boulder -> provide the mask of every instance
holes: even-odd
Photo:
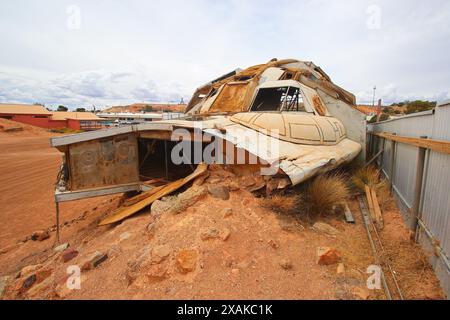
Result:
[[[316,222],[313,226],[312,228],[317,231],[323,233],[333,236],[335,236],[339,234],[339,231],[335,228],[328,224],[320,222]]]
[[[208,185],[208,191],[214,198],[218,198],[224,200],[228,200],[230,197],[229,191],[227,187],[220,185]]]
[[[82,268],[80,268],[84,271],[90,270],[95,268],[108,259],[108,255],[107,254],[96,251],[88,256],[86,260],[82,263]]]
[[[33,232],[31,236],[31,240],[36,241],[42,241],[49,238],[50,236],[49,232],[45,230],[40,230]]]
[[[330,265],[338,263],[341,259],[340,253],[334,248],[324,247],[321,247],[317,248],[317,261],[316,259],[317,264],[322,265]]]
[[[185,249],[180,251],[179,251],[176,257],[176,265],[178,269],[181,273],[188,273],[194,271],[196,268],[198,258],[198,254],[196,250],[192,249]]]

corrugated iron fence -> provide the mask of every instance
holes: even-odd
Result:
[[[379,135],[369,134],[368,145],[371,154],[374,155],[383,150],[382,154],[377,161],[383,172],[391,183],[392,189],[407,224],[414,229],[414,213],[416,209],[418,219],[416,237],[429,255],[432,264],[446,294],[450,298],[450,153],[438,151],[384,138]],[[398,136],[450,141],[450,101],[437,106],[433,111],[423,112],[379,123],[368,125],[368,132],[379,133],[389,133]],[[417,169],[423,165],[423,172]],[[419,153],[422,152],[422,160]]]

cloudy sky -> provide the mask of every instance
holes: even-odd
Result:
[[[388,103],[408,99],[450,100],[450,0],[363,1],[358,0],[216,1],[210,0],[166,1],[97,1],[5,0],[0,2],[0,102],[44,103],[48,106],[63,104],[69,106],[99,107],[136,102],[176,102],[183,98],[187,101],[196,87],[233,69],[266,62],[272,58],[294,58],[313,61],[327,72],[335,83],[356,94],[359,103],[372,102],[372,86],[377,85],[377,97]]]

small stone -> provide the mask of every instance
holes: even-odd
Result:
[[[2,276],[4,277],[0,277],[0,300],[2,299],[5,289],[10,280],[10,276]]]
[[[273,240],[269,240],[268,243],[272,248],[277,249],[279,248],[279,244],[277,243]]]
[[[46,279],[39,283],[35,284],[32,288],[28,290],[27,295],[32,298],[37,297],[41,299],[45,298],[49,294],[49,290],[51,289],[53,282],[54,279],[51,277],[47,277]]]
[[[29,276],[22,282],[22,287],[20,288],[24,291],[28,290],[36,281],[36,276],[37,275],[33,274]]]
[[[200,235],[201,240],[206,241],[206,240],[215,239],[220,237],[220,231],[214,228],[208,228],[210,229],[203,230]]]
[[[43,265],[42,264],[38,264],[36,265],[32,265],[26,266],[22,268],[19,274],[19,277],[25,277],[35,272],[43,267]]]
[[[61,258],[63,262],[64,263],[65,263],[73,259],[78,256],[79,252],[76,250],[72,248],[67,248],[62,254]]]
[[[220,236],[223,241],[226,241],[229,237],[231,233],[231,231],[227,228],[226,228],[222,230],[221,235],[222,236]]]
[[[156,264],[158,265],[153,265],[149,267],[146,271],[146,275],[148,280],[153,281],[151,282],[161,281],[165,279],[167,274],[168,268],[167,264]]]
[[[63,244],[62,244],[54,248],[54,251],[57,252],[61,252],[65,250],[70,246],[69,243],[65,243]]]
[[[106,260],[107,260],[108,256],[108,255],[97,251],[91,254],[82,265],[82,270],[87,271],[95,268]]]
[[[226,208],[222,209],[222,214],[223,218],[226,218],[231,216],[233,212],[232,208]]]
[[[229,191],[227,187],[219,185],[208,185],[208,191],[214,198],[218,198],[224,200],[228,200],[230,197]]]
[[[339,253],[335,248],[323,247],[318,247],[317,250],[317,261],[316,259],[317,264],[322,265],[330,265],[338,263],[340,261],[341,257]]]
[[[353,287],[352,293],[353,295],[362,300],[368,300],[370,293],[368,289],[366,288],[359,287],[355,287],[354,289]]]
[[[335,228],[328,224],[320,222],[318,222],[314,224],[312,228],[317,231],[320,232],[333,236],[335,236],[339,234],[339,231]]]
[[[161,263],[163,261],[170,255],[172,250],[171,249],[168,245],[161,245],[157,246],[152,249],[151,258],[152,263],[157,264]]]
[[[119,237],[119,242],[125,241],[126,240],[130,238],[131,237],[131,233],[129,232],[126,232],[122,233]]]
[[[337,267],[337,269],[336,273],[339,274],[344,274],[345,272],[345,267],[343,263],[339,263]]]
[[[193,271],[197,268],[196,267],[198,256],[198,254],[196,250],[192,249],[184,249],[179,252],[176,257],[176,264],[178,268],[178,270],[182,273],[188,273]]]
[[[49,232],[48,231],[40,230],[32,233],[31,238],[34,241],[42,241],[49,238],[50,236]]]
[[[235,268],[231,270],[231,274],[234,276],[238,276],[240,273],[240,269],[236,268]]]
[[[282,259],[279,264],[280,264],[281,267],[285,270],[290,270],[294,267],[293,266],[292,262],[288,259]]]

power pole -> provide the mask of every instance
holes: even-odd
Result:
[[[374,86],[373,91],[373,100],[372,107],[375,107],[375,102],[376,88],[377,90],[376,86]]]

